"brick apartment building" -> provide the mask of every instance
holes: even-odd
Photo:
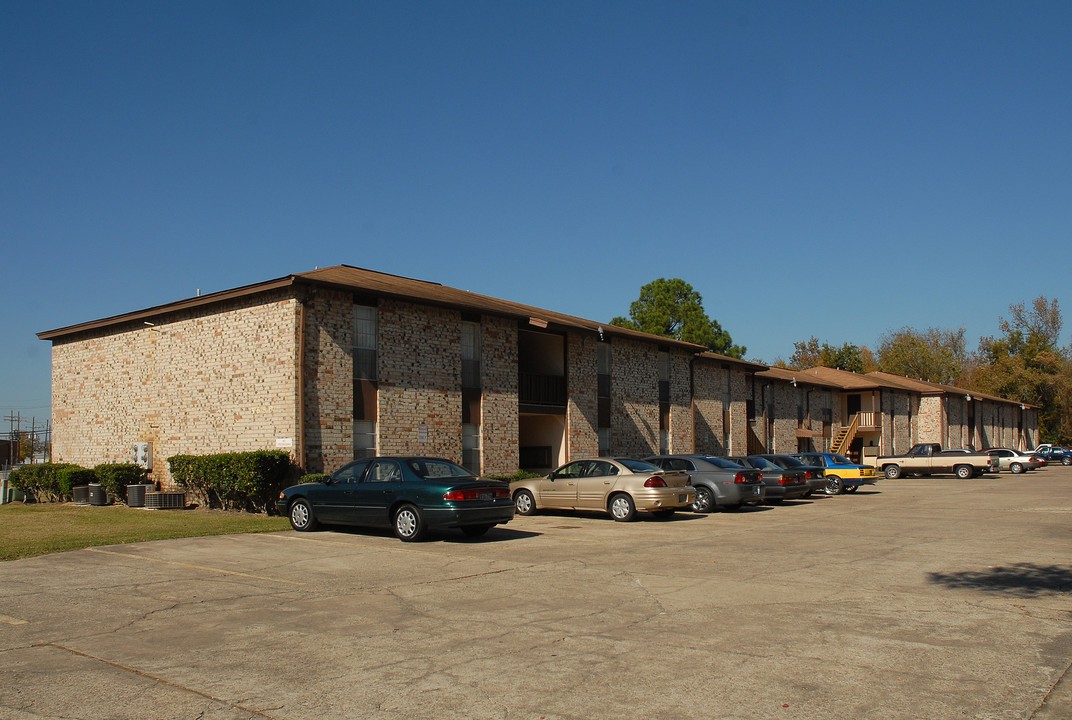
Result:
[[[900,450],[901,437],[941,433],[953,445],[968,437],[1005,438],[1010,423],[1028,438],[1038,421],[1029,410],[1013,417],[1009,401],[994,401],[1000,412],[965,408],[949,392],[895,385],[892,380],[867,380],[884,391],[883,401],[852,385],[865,376],[780,375],[774,368],[709,353],[702,347],[426,282],[339,265],[37,334],[52,344],[53,459],[85,465],[130,461],[134,442],[153,442],[154,478],[167,483],[167,456],[282,448],[308,471],[329,471],[364,455],[419,454],[447,457],[485,474],[511,474],[519,468],[548,469],[574,458],[602,454],[640,456],[660,451],[737,454],[760,448],[787,452],[830,443],[848,417],[886,402],[891,446]],[[911,416],[913,408],[926,407],[937,392],[941,430]]]

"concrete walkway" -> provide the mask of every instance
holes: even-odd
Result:
[[[748,511],[620,524],[598,515],[545,514],[516,520],[476,541],[450,533],[410,546],[382,533],[351,530],[216,537],[104,547],[0,564],[0,718],[355,719],[770,718],[788,720],[925,718],[1054,720],[1072,718],[1072,469],[1057,467],[1022,476],[885,480],[858,493]]]

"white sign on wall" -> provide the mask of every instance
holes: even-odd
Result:
[[[278,448],[293,448],[293,438],[287,438],[276,438],[275,445]]]

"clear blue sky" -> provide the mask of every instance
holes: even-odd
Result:
[[[34,333],[337,263],[410,276],[603,321],[626,313],[642,285],[658,277],[682,277],[702,294],[706,309],[755,360],[786,358],[803,338],[876,347],[881,334],[899,327],[965,329],[970,348],[996,328],[1012,303],[1057,297],[1066,315],[1065,344],[1072,326],[1068,289],[1072,244],[1072,2],[469,2],[77,2],[0,0],[0,223],[5,311],[0,317],[0,411],[48,417],[51,347]]]

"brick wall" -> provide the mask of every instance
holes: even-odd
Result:
[[[597,353],[598,341],[592,336],[571,333],[567,338],[566,346],[567,358],[568,401],[567,412],[568,459],[598,456],[598,406]],[[612,344],[612,368],[611,395],[616,395],[618,379],[615,375],[617,357],[613,357],[614,349]],[[612,450],[617,450],[612,436]]]
[[[171,483],[166,458],[178,454],[198,454],[275,449],[277,438],[297,443],[296,365],[297,351],[297,302],[284,290],[175,314],[154,321],[154,328],[139,323],[96,334],[84,334],[54,341],[52,351],[53,460],[87,465],[131,461],[134,442],[153,441],[154,478],[166,485]]]
[[[731,369],[730,374],[731,401],[730,406],[730,446],[727,454],[734,455],[746,455],[748,451],[747,436],[748,430],[747,401],[749,396],[748,383],[751,374],[738,369]]]
[[[673,348],[670,352],[670,422],[669,427],[670,451],[674,453],[695,453],[695,446],[691,394],[692,354]]]
[[[951,445],[947,439],[943,436],[952,434],[945,432],[945,407],[944,398],[937,396],[925,396],[920,398],[917,426],[918,430],[915,436],[916,443],[939,443],[949,447],[960,447],[960,445]]]
[[[483,473],[488,474],[513,474],[519,466],[518,373],[518,333],[516,321],[490,316],[483,316],[481,332],[482,348],[481,359],[482,385],[481,420]]]
[[[332,472],[353,459],[353,297],[351,293],[321,288],[310,288],[303,305],[305,314],[304,383],[304,404],[306,472]]]
[[[383,455],[432,455],[459,463],[462,459],[461,408],[461,315],[455,311],[382,298],[379,305],[379,452]]]
[[[730,371],[721,367],[721,363],[703,359],[697,359],[694,364],[693,395],[693,412],[695,432],[695,452],[716,455],[727,454],[723,445],[723,394],[724,382]]]
[[[659,451],[659,418],[657,345],[616,338],[612,346],[612,418],[611,449],[616,454],[643,456]]]

